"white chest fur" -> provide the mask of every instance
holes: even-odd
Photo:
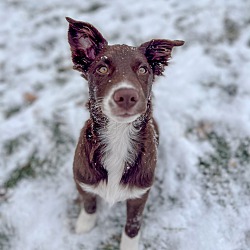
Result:
[[[103,156],[102,163],[104,167],[108,173],[108,182],[102,181],[96,186],[92,186],[81,183],[79,184],[85,191],[93,193],[98,195],[106,201],[112,205],[116,202],[141,197],[149,188],[142,189],[136,188],[129,188],[128,186],[120,185],[120,182],[124,172],[125,162],[133,162],[135,157],[135,153],[133,151],[133,139],[137,136],[137,132],[134,127],[130,124],[126,124],[113,122],[110,122],[107,127],[102,133],[102,138],[106,145],[103,152]]]

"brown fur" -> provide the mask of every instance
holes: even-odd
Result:
[[[129,187],[130,189],[135,188],[144,189],[148,188],[146,192],[139,198],[127,200],[127,220],[125,228],[126,234],[132,238],[138,234],[141,224],[142,213],[149,194],[149,190],[153,183],[157,156],[157,148],[159,137],[158,128],[152,116],[151,91],[152,85],[156,75],[162,75],[165,67],[168,63],[173,47],[184,45],[183,41],[173,40],[155,39],[145,43],[138,47],[133,47],[125,45],[109,45],[96,28],[87,23],[76,21],[68,17],[69,27],[69,43],[71,47],[74,68],[80,71],[85,79],[87,79],[89,87],[89,98],[88,106],[90,114],[90,119],[86,121],[85,125],[81,132],[78,144],[76,148],[73,168],[75,181],[79,192],[82,198],[83,206],[86,212],[91,214],[96,212],[96,195],[85,191],[78,185],[82,183],[93,186],[97,186],[102,181],[108,183],[109,179],[109,175],[108,171],[102,164],[103,153],[106,146],[101,133],[109,123],[111,118],[105,114],[102,101],[110,92],[112,88],[122,82],[128,82],[133,85],[133,91],[127,91],[126,95],[136,91],[136,98],[131,97],[132,105],[119,105],[119,97],[112,103],[108,103],[114,117],[123,114],[139,114],[138,118],[132,122],[132,124],[137,133],[133,141],[133,152],[127,152],[133,155],[134,162],[125,162],[123,175],[120,181],[120,185]],[[102,66],[109,70],[103,74],[98,71]],[[141,74],[139,68],[145,69]],[[124,94],[126,92],[122,90],[118,93]],[[124,101],[122,96],[120,101]]]

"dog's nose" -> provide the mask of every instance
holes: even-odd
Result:
[[[123,88],[116,90],[114,93],[113,98],[116,104],[120,107],[127,110],[133,107],[137,103],[139,99],[139,95],[137,91],[134,89]]]

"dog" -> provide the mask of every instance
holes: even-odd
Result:
[[[154,39],[137,47],[125,45],[109,45],[102,35],[95,27],[88,23],[74,20],[66,16],[69,23],[68,40],[72,54],[73,68],[81,72],[83,77],[88,81],[89,93],[89,100],[87,104],[90,116],[81,131],[79,141],[76,148],[73,166],[74,179],[81,198],[81,211],[76,223],[76,233],[87,233],[95,226],[96,220],[97,201],[98,196],[112,205],[117,202],[126,201],[127,205],[127,218],[125,227],[122,234],[120,246],[120,250],[138,250],[141,224],[143,211],[154,179],[154,175],[157,159],[157,147],[159,139],[158,127],[152,116],[151,90],[155,77],[163,74],[164,67],[168,65],[173,47],[183,45],[185,41],[175,40]]]

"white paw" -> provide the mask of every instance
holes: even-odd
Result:
[[[139,248],[139,243],[140,233],[138,233],[138,235],[132,238],[130,238],[130,237],[126,235],[125,231],[123,231],[120,245],[120,250],[138,250]]]
[[[96,213],[92,214],[90,214],[86,213],[84,209],[81,209],[81,211],[78,218],[76,222],[75,230],[77,234],[87,233],[87,232],[91,231],[94,227],[96,223],[96,219],[97,217]]]

